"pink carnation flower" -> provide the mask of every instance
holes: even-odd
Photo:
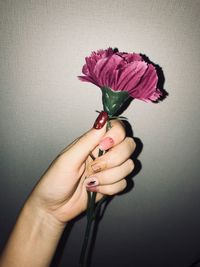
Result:
[[[90,57],[85,57],[86,63],[83,67],[82,72],[85,75],[78,78],[82,81],[90,82],[101,88],[103,91],[103,88],[108,88],[114,91],[126,91],[133,98],[134,98],[149,102],[158,100],[162,93],[157,87],[158,78],[155,67],[153,65],[146,62],[143,59],[139,54],[133,53],[127,53],[119,52],[111,48],[104,50],[100,50],[96,52],[92,52]]]

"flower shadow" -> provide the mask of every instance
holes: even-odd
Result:
[[[161,67],[157,64],[153,62],[144,54],[140,54],[144,61],[148,63],[148,64],[152,64],[155,68],[158,76],[158,81],[157,86],[161,92],[162,94],[162,96],[158,99],[160,100],[154,101],[152,102],[157,103],[158,103],[164,100],[169,94],[164,88],[165,78],[164,73]]]
[[[158,79],[157,88],[161,91],[162,95],[159,99],[160,100],[153,101],[154,103],[158,103],[164,100],[169,94],[164,88],[165,78],[164,73],[161,67],[157,64],[153,62],[149,59],[149,57],[144,54],[140,53],[140,55],[145,62],[149,64],[152,64],[155,68],[157,73]],[[125,106],[124,104],[123,111],[129,106],[133,99],[128,99],[128,100]],[[119,52],[119,49],[116,47],[113,49],[115,53]],[[122,110],[120,110],[120,113],[122,113]]]

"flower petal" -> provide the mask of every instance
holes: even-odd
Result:
[[[142,61],[142,58],[139,54],[135,53],[120,53],[120,54],[127,62],[128,63],[135,61]]]
[[[86,64],[90,74],[94,72],[93,71],[97,62],[95,59],[96,58],[91,57],[87,57],[85,58]]]
[[[83,81],[84,82],[90,82],[98,86],[100,86],[98,84],[92,77],[88,76],[78,76],[79,80]]]
[[[88,64],[84,64],[82,69],[82,73],[86,75],[89,75],[89,71],[87,65]]]
[[[153,65],[151,64],[149,64],[147,69],[144,75],[141,79],[140,83],[134,88],[131,90],[130,91],[131,96],[134,98],[140,99],[146,101],[151,100],[156,101],[161,94],[161,93],[157,88],[158,77],[157,76],[156,71]]]
[[[157,87],[158,77],[155,69],[153,65],[148,63],[143,59],[141,55],[135,53],[131,53],[117,52],[115,49],[110,48],[103,50],[93,51],[90,56],[85,58],[86,62],[82,69],[82,73],[86,76],[79,76],[80,80],[93,83],[101,88],[106,86],[114,91],[126,91],[134,98],[140,99],[146,101],[155,101],[162,95],[161,91]]]
[[[146,63],[143,61],[135,61],[126,65],[122,71],[116,86],[117,88],[117,90],[124,91],[124,90],[129,91],[134,87],[137,85],[141,78],[144,74],[147,68],[147,63]]]
[[[113,72],[118,66],[123,59],[120,57],[114,54],[113,55],[107,58],[102,59],[98,61],[94,69],[94,73],[97,78],[100,85],[101,86],[105,86],[110,87],[112,82],[113,76]]]

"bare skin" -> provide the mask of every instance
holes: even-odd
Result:
[[[76,140],[59,154],[41,178],[26,202],[20,214],[0,259],[0,267],[45,267],[49,266],[60,238],[68,222],[84,211],[87,205],[87,190],[97,192],[97,200],[99,200],[105,195],[114,195],[124,190],[126,186],[126,181],[124,178],[133,171],[134,165],[130,158],[135,148],[135,144],[132,138],[126,138],[124,127],[120,121],[112,121],[112,127],[107,133],[105,125],[102,129],[92,129]],[[91,158],[90,153],[96,156],[99,148],[99,144],[103,144],[106,137],[112,138],[108,152],[94,161]],[[88,183],[93,179],[97,181],[97,186],[88,187]]]

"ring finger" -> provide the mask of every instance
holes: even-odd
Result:
[[[84,182],[87,188],[89,188],[100,185],[109,185],[117,182],[121,180],[133,171],[134,167],[134,164],[132,160],[130,159],[129,159],[119,166],[102,171],[94,174],[87,178]]]
[[[101,194],[102,195],[110,195],[110,196],[118,193],[122,191],[126,188],[127,184],[127,181],[124,179],[121,180],[113,184],[107,185],[105,185],[95,186],[87,189],[91,192],[96,192]],[[98,198],[97,199],[98,201]]]

